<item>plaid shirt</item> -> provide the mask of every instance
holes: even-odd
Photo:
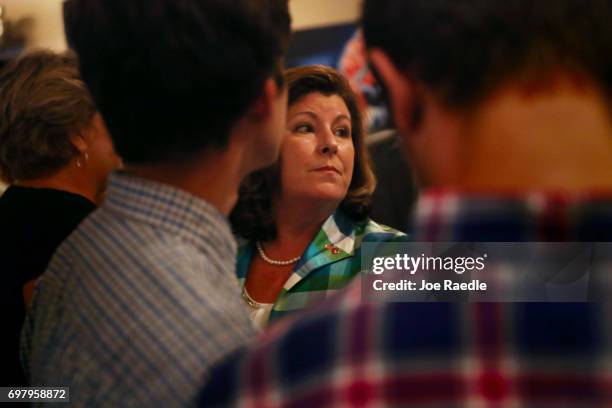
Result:
[[[23,359],[33,386],[69,386],[72,406],[184,406],[193,404],[202,380],[211,365],[252,338],[254,331],[234,277],[236,245],[227,221],[221,213],[205,201],[172,187],[117,173],[111,177],[106,202],[79,226],[60,247],[37,285],[32,308],[22,334]]]
[[[406,235],[396,230],[376,223],[368,219],[360,223],[356,223],[352,221],[340,211],[336,212],[326,220],[321,229],[305,251],[302,257],[296,264],[293,272],[285,284],[272,308],[269,321],[273,321],[292,312],[298,311],[316,304],[337,291],[343,288],[360,272],[361,258],[361,242],[388,242],[406,240]],[[255,250],[254,242],[244,241],[238,248],[237,274],[241,287],[245,285],[246,278]]]
[[[228,359],[214,371],[201,399],[202,406],[279,407],[311,407],[448,406],[552,407],[612,406],[612,308],[609,303],[361,303],[361,280],[357,280],[343,293],[298,319],[288,319],[271,328],[255,346]],[[612,241],[612,197],[575,197],[535,194],[524,197],[492,197],[435,191],[419,199],[413,231],[417,240],[440,241],[550,241],[559,240]]]

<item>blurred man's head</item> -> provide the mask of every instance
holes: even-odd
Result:
[[[262,146],[260,165],[264,165],[275,159],[283,129],[286,100],[282,74],[284,53],[288,42],[290,23],[286,0],[67,0],[64,7],[65,26],[68,42],[79,54],[82,74],[107,124],[117,150],[128,165],[182,162],[203,151],[226,148],[232,133],[242,118],[248,117],[254,145]]]
[[[591,115],[607,117],[607,100],[612,94],[612,3],[607,0],[561,0],[549,1],[515,0],[496,1],[484,0],[366,0],[363,12],[364,33],[372,62],[386,85],[398,129],[405,135],[413,159],[422,179],[427,183],[438,185],[460,184],[480,143],[489,142],[472,135],[485,131],[474,126],[484,126],[488,118],[495,118],[495,123],[488,123],[487,133],[500,131],[493,151],[511,143],[504,137],[512,137],[522,129],[526,132],[533,131],[533,145],[510,148],[520,150],[518,157],[533,146],[535,152],[546,143],[536,139],[538,135],[546,136],[548,129],[535,129],[534,122],[545,120],[551,114],[547,124],[554,125],[554,115],[565,109],[572,111],[577,107],[586,107]],[[591,101],[600,101],[601,105],[590,107],[576,103],[583,97]],[[521,118],[511,130],[504,119]],[[544,103],[549,96],[557,107]],[[533,103],[529,110],[521,111],[528,103]],[[566,120],[568,115],[560,115],[560,119]],[[558,142],[566,140],[562,134]],[[502,97],[504,102],[496,105]]]

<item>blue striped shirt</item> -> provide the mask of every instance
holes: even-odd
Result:
[[[254,332],[235,277],[236,245],[226,218],[208,203],[178,189],[122,174],[112,176],[105,204],[84,221],[58,250],[37,286],[32,308],[22,334],[22,357],[32,385],[71,386],[71,403],[78,406],[105,405],[190,406],[212,364],[248,341]]]

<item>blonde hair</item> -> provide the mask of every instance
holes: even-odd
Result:
[[[71,141],[71,137],[90,124],[96,112],[93,101],[79,74],[77,57],[71,52],[58,54],[44,49],[27,54],[8,64],[0,73],[0,179],[12,184],[17,180],[30,180],[50,175],[64,166],[79,153]]]

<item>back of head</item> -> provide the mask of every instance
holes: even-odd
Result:
[[[365,0],[362,23],[368,48],[377,47],[386,52],[397,67],[423,83],[437,93],[441,101],[452,107],[468,107],[479,103],[505,81],[515,79],[540,79],[555,70],[565,71],[585,76],[599,85],[609,95],[612,91],[612,3],[606,0],[508,0],[500,1],[478,0]]]
[[[273,75],[282,82],[282,58],[288,41],[290,22],[286,0],[67,0],[64,9],[66,34],[70,45],[79,53],[82,74],[109,129],[117,151],[129,165],[180,160],[208,148],[225,146],[232,126],[259,94],[265,80]]]
[[[48,176],[68,164],[71,159],[79,154],[70,138],[89,125],[96,112],[91,96],[79,76],[77,58],[72,54],[58,54],[48,51],[36,51],[9,63],[0,74],[0,176],[5,182],[12,183],[18,180],[31,180]]]

